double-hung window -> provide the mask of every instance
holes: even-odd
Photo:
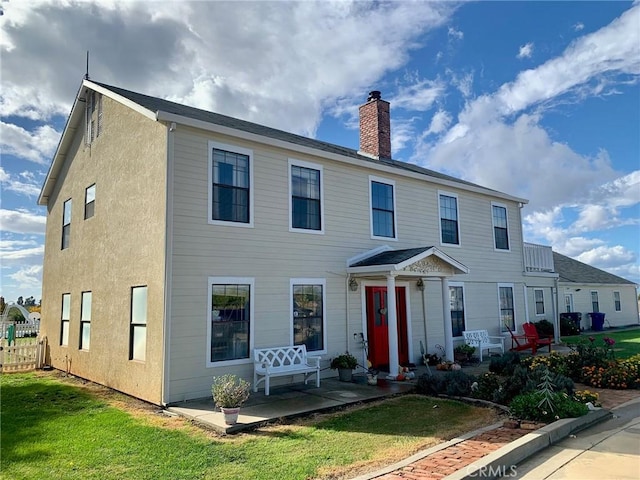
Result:
[[[292,329],[292,344],[297,345],[305,345],[308,352],[316,352],[325,351],[325,335],[326,331],[325,320],[325,279],[291,279]]]
[[[515,332],[515,316],[513,292],[513,284],[498,284],[498,289],[499,311],[501,326],[501,331],[504,332],[508,331],[507,326],[508,326],[510,330]]]
[[[454,337],[459,337],[463,336],[463,332],[465,328],[464,288],[462,283],[449,282],[450,300],[450,307],[452,326],[452,333]]]
[[[614,310],[618,312],[622,311],[621,310],[621,298],[620,293],[619,291],[615,291],[613,292],[614,302]]]
[[[496,250],[509,250],[508,224],[507,217],[507,211],[506,206],[500,204],[492,203],[492,212],[494,235],[494,244]]]
[[[544,293],[542,289],[535,289],[534,291],[535,303],[535,311],[536,315],[542,315],[545,313],[544,302]]]
[[[72,200],[70,199],[65,201],[63,205],[63,219],[62,232],[61,249],[65,249],[69,247],[70,242],[71,224]]]
[[[322,192],[323,181],[322,176],[323,171],[322,166],[290,159],[289,162],[290,206],[290,225],[292,231],[302,231],[312,233],[323,233]]]
[[[244,148],[221,144],[216,142],[209,142],[209,223],[245,226],[253,226],[253,170],[252,151]]]
[[[591,293],[592,312],[600,312],[599,306],[598,293],[597,291],[591,291]]]
[[[209,277],[209,312],[208,331],[209,343],[207,361],[208,366],[213,366],[216,362],[239,361],[246,361],[250,356],[250,351],[253,344],[252,335],[254,278],[220,277]]]
[[[381,179],[374,177],[370,177],[371,226],[371,233],[373,238],[393,239],[397,238],[396,234],[395,195],[395,183],[392,181]]]
[[[69,342],[69,330],[71,307],[71,294],[67,293],[62,295],[61,329],[60,345],[64,346],[68,346]]]
[[[90,332],[91,322],[92,300],[92,292],[88,291],[89,292],[82,292],[81,303],[80,332],[80,341],[79,348],[83,350],[89,350],[90,346]]]
[[[139,286],[131,288],[130,330],[130,351],[129,356],[130,360],[134,360],[145,361],[146,357],[147,321],[147,286]]]
[[[96,186],[94,184],[86,188],[85,193],[85,209],[84,216],[85,220],[90,218],[94,216],[95,210],[95,192]]]
[[[440,222],[441,242],[442,244],[453,245],[460,245],[458,214],[458,203],[457,194],[439,193],[439,200]]]

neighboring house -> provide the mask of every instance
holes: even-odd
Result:
[[[591,328],[590,312],[601,312],[605,314],[605,327],[615,327],[640,324],[640,319],[638,310],[637,285],[630,281],[560,254],[553,251],[554,264],[559,276],[560,312],[580,312],[582,316],[581,327],[585,329]]]
[[[491,335],[507,334],[505,323],[518,332],[527,317],[527,282],[533,278],[552,289],[554,278],[528,276],[524,268],[521,207],[527,201],[391,158],[389,104],[375,91],[360,109],[360,147],[357,151],[114,87],[85,79],[78,93],[38,201],[48,209],[43,279],[42,332],[49,337],[49,362],[55,367],[160,405],[209,396],[212,376],[228,372],[252,379],[252,349],[304,343],[328,368],[331,358],[348,349],[366,365],[363,339],[368,341],[369,360],[395,377],[400,364],[419,363],[421,342],[431,354],[442,344],[450,358],[465,329],[487,329]]]

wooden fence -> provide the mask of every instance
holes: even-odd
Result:
[[[47,342],[47,337],[38,337],[34,338],[19,338],[10,347],[6,338],[0,338],[0,372],[11,372],[24,371],[42,368],[44,365]]]

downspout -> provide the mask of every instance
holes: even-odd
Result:
[[[167,157],[165,210],[166,214],[165,223],[165,263],[164,296],[163,338],[162,361],[162,372],[161,399],[162,405],[166,406],[170,397],[169,386],[170,381],[171,325],[172,271],[173,221],[173,179],[174,157],[174,133],[176,129],[176,123],[167,124]]]

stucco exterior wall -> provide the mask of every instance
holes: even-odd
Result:
[[[77,126],[73,143],[48,204],[43,281],[42,333],[48,336],[50,348],[48,356],[52,366],[155,403],[161,403],[162,345],[164,296],[166,185],[166,127],[103,96],[103,131],[90,147],[84,145],[84,122]],[[146,361],[129,360],[130,332],[131,287],[148,286]],[[92,291],[91,341],[89,350],[80,350],[81,293]],[[61,322],[62,296],[65,292],[71,294],[69,346],[61,346]],[[61,251],[63,203],[72,198],[71,234],[69,247]],[[95,216],[84,220],[85,188],[96,183]]]
[[[360,357],[362,348],[354,335],[364,330],[361,290],[346,293],[346,262],[349,258],[385,244],[395,249],[434,245],[470,268],[471,274],[450,278],[465,283],[467,328],[487,328],[495,335],[500,329],[497,283],[513,283],[517,324],[524,322],[524,288],[521,222],[519,204],[451,187],[444,187],[399,175],[393,171],[377,171],[366,165],[351,165],[308,154],[303,154],[246,140],[178,125],[174,138],[171,292],[171,320],[168,399],[170,403],[209,395],[211,377],[225,371],[251,378],[253,368],[251,359],[222,367],[207,367],[207,318],[210,300],[207,291],[209,277],[249,277],[255,281],[253,346],[257,348],[289,344],[291,331],[290,278],[322,278],[326,280],[327,343],[322,366],[328,366],[330,358],[348,349]],[[254,167],[254,200],[255,216],[253,228],[208,224],[208,144],[209,140],[252,150]],[[319,164],[324,169],[324,235],[291,232],[289,228],[289,158]],[[398,240],[372,239],[370,225],[369,174],[395,182]],[[438,197],[439,191],[458,194],[461,247],[452,247],[440,244]],[[444,342],[442,295],[439,281],[430,281],[426,291],[429,349]],[[419,340],[426,342],[421,294],[413,282],[409,287],[413,361],[419,360]],[[491,200],[506,204],[508,213],[510,252],[496,251],[494,247]]]

